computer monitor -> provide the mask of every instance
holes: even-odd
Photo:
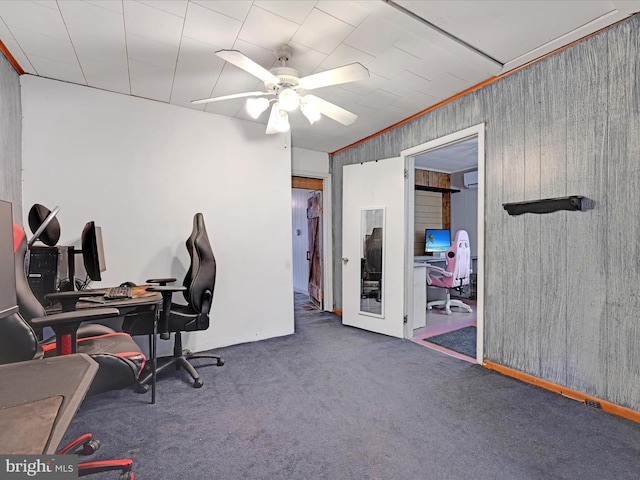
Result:
[[[451,244],[451,237],[449,229],[425,229],[425,254],[431,254],[444,252],[450,248]]]
[[[84,226],[81,237],[81,248],[84,266],[88,276],[93,281],[101,281],[101,273],[106,270],[101,228],[95,225],[95,222],[91,221]]]
[[[18,308],[16,292],[16,276],[14,253],[12,206],[10,202],[4,201],[0,201],[0,318],[3,318],[14,313],[18,313]]]

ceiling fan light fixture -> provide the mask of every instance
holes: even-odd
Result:
[[[270,117],[268,121],[267,129],[267,133],[274,133],[279,132],[283,133],[289,131],[290,125],[288,119],[288,113],[282,109],[278,102],[273,104],[270,114]]]
[[[300,107],[301,111],[310,123],[310,124],[314,124],[314,122],[318,121],[321,117],[320,111],[314,106],[313,106],[312,102],[302,101]]]
[[[298,94],[292,89],[287,87],[281,90],[278,96],[278,101],[281,109],[290,112],[295,110],[299,106],[300,102],[300,98]]]
[[[246,108],[248,112],[252,118],[256,119],[268,108],[269,104],[269,100],[263,97],[261,98],[251,98],[247,99],[246,104]]]

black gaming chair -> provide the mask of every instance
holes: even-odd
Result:
[[[99,365],[99,369],[87,395],[91,395],[135,385],[146,361],[146,357],[131,336],[123,332],[117,332],[107,326],[99,324],[78,325],[90,315],[85,311],[72,312],[71,317],[65,315],[61,321],[58,315],[47,315],[44,308],[33,294],[27,281],[24,265],[27,246],[25,233],[22,227],[15,223],[13,225],[16,278],[16,287],[20,317],[26,321],[29,327],[37,331],[49,325],[56,333],[56,337],[38,342],[30,347],[27,359],[46,357],[78,352],[90,355]],[[95,295],[91,292],[72,292],[49,294],[47,298],[61,301],[65,312],[72,310],[75,302],[81,297]],[[104,319],[120,316],[118,309],[106,309],[111,313],[100,318]]]
[[[202,213],[196,213],[193,220],[193,230],[186,242],[186,247],[190,256],[191,264],[185,276],[182,287],[166,285],[177,280],[173,278],[160,278],[147,280],[148,283],[159,285],[147,288],[147,290],[159,292],[163,295],[163,307],[158,327],[161,339],[170,339],[170,333],[175,333],[173,356],[162,360],[157,370],[158,374],[174,365],[176,369],[183,368],[192,376],[194,388],[199,388],[204,384],[189,359],[204,358],[216,359],[216,366],[223,366],[224,360],[218,355],[207,353],[193,353],[188,350],[183,350],[181,332],[199,331],[208,329],[210,321],[209,314],[211,308],[216,276],[216,262],[207,233]],[[142,317],[125,318],[122,329],[132,335],[148,335],[154,333],[148,329],[152,323]],[[172,293],[182,291],[187,305],[172,303]],[[147,384],[152,374],[147,374],[140,382],[141,386]]]

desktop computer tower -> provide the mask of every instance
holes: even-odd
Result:
[[[45,299],[45,295],[56,291],[58,271],[58,260],[59,252],[57,247],[31,247],[28,255],[27,276],[27,280],[32,291],[40,303],[44,306],[50,303]]]

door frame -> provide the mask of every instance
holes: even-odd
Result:
[[[333,248],[331,232],[332,208],[331,193],[332,181],[330,173],[323,173],[292,169],[291,177],[301,177],[306,178],[319,179],[323,181],[322,225],[322,262],[323,284],[323,311],[333,311],[334,307],[333,296]]]
[[[477,282],[477,302],[476,306],[477,322],[477,355],[476,360],[478,364],[483,364],[484,330],[484,258],[485,254],[484,243],[485,151],[485,139],[486,123],[481,123],[476,125],[410,148],[401,151],[401,155],[404,159],[408,169],[407,174],[411,185],[415,185],[415,178],[414,157],[423,153],[471,137],[476,137],[478,142],[478,201],[477,214],[478,218],[477,253],[477,263],[478,269]],[[413,248],[406,248],[405,257],[405,309],[407,320],[405,327],[405,338],[412,338],[414,321],[412,309],[407,307],[413,305],[413,289],[407,287],[412,285],[413,265]],[[405,192],[406,196],[405,203],[407,207],[406,218],[406,237],[411,240],[414,236],[415,206],[414,189],[407,188]]]

